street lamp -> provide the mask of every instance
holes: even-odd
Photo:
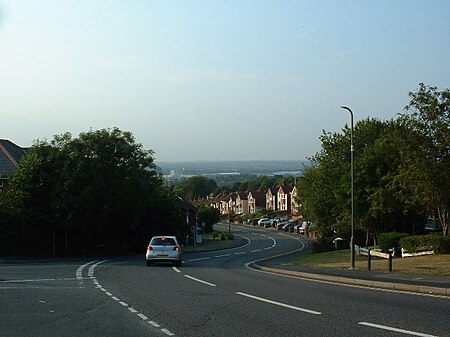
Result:
[[[354,156],[353,133],[353,129],[354,131],[353,122],[353,113],[351,109],[345,106],[341,106],[341,108],[346,110],[349,111],[351,118],[351,240],[350,244],[351,250],[351,269],[355,269],[355,252],[354,231]]]

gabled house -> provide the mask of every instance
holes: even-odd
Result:
[[[280,211],[286,211],[289,215],[291,212],[291,201],[292,195],[293,185],[283,185],[281,186],[280,186],[277,192],[277,210]]]
[[[228,204],[228,214],[233,215],[239,214],[237,212],[238,209],[237,204],[237,198],[238,194],[237,192],[233,192],[229,195]]]
[[[0,188],[6,186],[8,179],[13,175],[20,160],[29,152],[29,148],[22,148],[8,140],[4,139],[0,139]]]
[[[276,211],[277,209],[277,190],[273,188],[269,188],[266,192],[265,196],[266,202],[265,208],[268,210]]]
[[[300,218],[302,218],[299,208],[301,205],[297,203],[296,199],[297,193],[298,191],[296,186],[294,184],[294,186],[291,193],[291,214],[295,216],[300,216]]]
[[[266,193],[262,191],[256,190],[250,190],[248,194],[248,203],[249,213],[252,214],[257,212],[260,210],[265,208],[266,204]]]
[[[249,213],[248,202],[248,192],[237,192],[236,201],[236,214],[240,214],[245,215]]]

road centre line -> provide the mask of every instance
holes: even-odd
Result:
[[[222,254],[224,255],[218,255],[214,257],[217,258],[232,256],[230,255],[232,254]]]
[[[257,249],[249,251],[252,253],[255,252],[259,252],[262,250],[260,249]]]
[[[358,324],[375,328],[391,331],[407,334],[415,336],[426,337],[437,337],[437,336],[421,333],[407,330],[391,327],[386,326],[382,325],[365,322],[359,322]]]
[[[202,257],[204,258],[190,259],[189,262],[194,262],[198,261],[207,260],[211,258],[209,257]]]
[[[207,285],[214,287],[216,287],[216,285],[196,278],[189,275],[186,275],[186,274],[182,276],[186,276],[185,277],[190,279],[201,283]]]
[[[276,305],[303,312],[318,315],[322,314],[319,312],[303,308],[298,307],[291,305],[267,299],[252,295],[240,292],[236,292],[236,294],[242,296],[267,303]]]

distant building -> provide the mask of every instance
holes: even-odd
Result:
[[[23,148],[15,144],[8,140],[4,139],[0,139],[0,189],[7,185],[8,180],[15,172],[19,162],[22,158],[25,155],[29,152],[29,148]]]

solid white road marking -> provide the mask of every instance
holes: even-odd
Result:
[[[182,273],[181,272],[177,267],[172,267],[172,269],[178,273]]]
[[[397,332],[410,335],[424,337],[437,337],[437,336],[421,333],[407,330],[390,327],[376,324],[365,322],[359,322],[360,325],[362,325],[380,329]]]
[[[209,282],[198,279],[189,275],[183,275],[186,277],[190,279],[204,284],[207,285],[214,287],[217,285],[210,283]]]
[[[303,312],[318,315],[322,314],[319,312],[303,308],[298,307],[283,303],[274,301],[256,296],[240,292],[236,292],[236,294],[253,299],[271,304],[272,304],[276,305]]]

